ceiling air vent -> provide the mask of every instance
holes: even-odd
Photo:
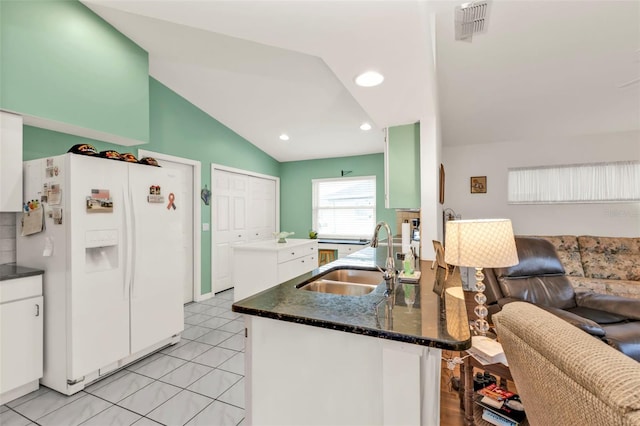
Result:
[[[461,6],[456,6],[455,11],[455,36],[456,40],[472,41],[472,36],[477,33],[486,32],[487,23],[488,1],[475,1],[462,4]]]

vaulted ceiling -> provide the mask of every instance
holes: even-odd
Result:
[[[494,0],[489,3],[487,32],[474,35],[471,42],[454,40],[454,2],[402,0],[321,1],[307,0],[272,1],[152,0],[83,0],[84,4],[149,53],[150,75],[281,162],[383,152],[383,127],[415,122],[426,114],[428,96],[437,96],[442,143],[446,146],[481,143],[538,140],[546,137],[640,130],[640,1],[558,1]],[[373,68],[386,76],[382,86],[363,88],[354,84],[355,75]],[[430,46],[435,46],[436,86],[431,86],[427,80],[432,62]],[[373,128],[365,132],[358,127],[368,121]],[[291,137],[287,142],[278,138],[283,132]],[[429,93],[429,87],[437,87],[437,93]]]

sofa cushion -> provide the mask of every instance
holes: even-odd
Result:
[[[590,308],[581,306],[577,306],[566,310],[582,318],[586,318],[600,325],[627,322],[627,317],[621,316],[614,313]]]
[[[555,249],[551,243],[543,239],[536,237],[517,236],[515,239],[519,262],[518,264],[507,268],[494,268],[495,274],[498,278],[503,277],[521,277],[545,275],[564,275],[565,271],[563,265],[558,257]]]
[[[523,300],[538,305],[546,306],[561,309],[568,309],[576,306],[574,291],[566,276],[562,275],[557,275],[553,276],[536,276],[515,278],[505,277],[498,277],[498,281],[504,297]]]
[[[579,277],[584,277],[584,272],[581,260],[580,249],[577,237],[570,235],[561,235],[557,236],[540,236],[538,237],[548,241],[553,245],[556,250],[557,254],[561,261],[567,275]]]
[[[616,279],[623,280],[640,281],[640,238],[607,237],[579,236],[578,240],[584,273],[586,277],[605,279]]]

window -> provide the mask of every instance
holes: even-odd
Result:
[[[516,168],[508,170],[508,203],[513,204],[577,203],[627,202],[640,200],[640,162],[634,161],[568,165],[544,167],[538,167]]]
[[[313,227],[321,238],[370,238],[376,225],[376,176],[371,176],[362,177],[327,179],[312,179],[312,186],[313,200],[312,205],[313,213]]]

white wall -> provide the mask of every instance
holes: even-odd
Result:
[[[429,24],[421,27],[425,29],[424,38],[427,42],[425,48],[431,49],[426,57],[430,62],[424,67],[427,71],[428,91],[425,95],[424,109],[420,116],[420,146],[421,202],[421,216],[420,231],[421,237],[420,258],[425,259],[435,259],[435,254],[431,240],[437,240],[442,241],[442,233],[439,225],[442,207],[439,203],[439,191],[438,187],[439,167],[441,160],[441,140],[439,130],[439,116],[437,86],[435,82],[437,81],[435,61],[435,15],[426,12],[427,1],[420,5],[424,14],[422,18]]]
[[[587,163],[611,161],[640,160],[640,131],[616,133],[566,138],[556,138],[552,140],[472,145],[453,147],[443,147],[443,162],[446,172],[445,207],[451,208],[465,219],[506,217],[512,220],[515,234],[527,235],[584,235],[640,237],[640,203],[562,204],[538,205],[507,205],[507,169],[513,167]],[[487,194],[470,194],[470,180],[471,176],[487,176]]]

